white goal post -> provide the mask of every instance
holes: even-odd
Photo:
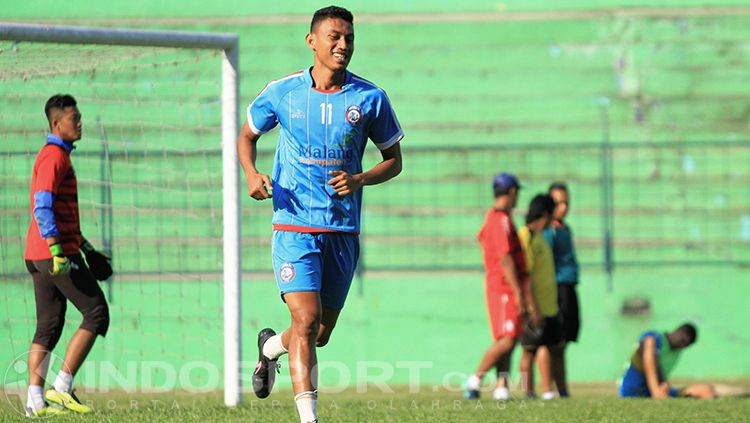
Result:
[[[227,406],[236,406],[241,400],[240,278],[241,274],[240,249],[239,182],[236,142],[239,126],[238,104],[239,86],[238,70],[239,60],[239,40],[237,34],[225,33],[95,28],[9,23],[0,22],[0,40],[76,44],[185,48],[222,50],[223,54],[222,62],[221,123],[223,206],[223,258],[224,308],[224,401]]]

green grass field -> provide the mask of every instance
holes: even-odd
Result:
[[[407,388],[396,388],[394,393],[384,393],[376,387],[370,387],[363,394],[351,389],[341,393],[322,393],[318,402],[318,415],[322,422],[404,422],[419,421],[442,422],[504,421],[521,422],[627,422],[631,421],[652,422],[688,421],[713,422],[736,422],[747,421],[750,414],[750,401],[746,398],[722,398],[712,401],[681,399],[658,401],[636,399],[624,401],[613,396],[613,386],[589,385],[573,385],[574,399],[548,401],[516,399],[504,403],[490,400],[470,401],[462,399],[461,393],[442,390],[435,391],[429,386],[421,386],[418,393],[409,393]],[[248,392],[242,405],[232,409],[224,407],[221,393],[193,394],[183,392],[154,394],[134,393],[82,394],[81,397],[92,401],[96,411],[93,416],[58,416],[53,419],[57,422],[79,421],[120,422],[207,422],[220,421],[267,422],[296,421],[298,417],[289,391],[279,391],[264,400],[257,400]],[[0,408],[0,421],[24,421],[4,400]],[[749,380],[731,382],[747,387]]]

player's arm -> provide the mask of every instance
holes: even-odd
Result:
[[[402,157],[400,147],[400,143],[397,142],[392,146],[381,151],[382,161],[377,164],[370,170],[357,174],[350,174],[344,171],[340,170],[330,172],[332,177],[328,182],[337,193],[342,196],[350,194],[359,190],[362,186],[379,184],[389,180],[398,175],[402,169]]]
[[[532,287],[533,280],[529,276],[529,281],[523,285],[523,293],[526,305],[526,309],[530,315],[535,326],[538,328],[542,326],[544,321],[544,318],[541,313],[539,308],[538,303],[535,297]]]
[[[272,183],[270,178],[267,174],[263,174],[258,171],[255,165],[257,154],[257,149],[256,145],[260,135],[254,133],[246,121],[240,132],[237,142],[237,150],[240,163],[244,171],[246,180],[248,187],[248,195],[257,200],[263,200],[273,197],[269,191],[272,187]]]
[[[647,336],[643,342],[642,355],[644,372],[648,388],[651,393],[652,398],[659,399],[668,398],[669,386],[667,383],[660,378],[660,372],[657,354],[656,341],[653,336]]]
[[[70,273],[71,263],[64,254],[60,241],[57,220],[54,210],[54,197],[57,192],[67,170],[64,162],[61,158],[61,153],[51,150],[40,157],[38,165],[39,172],[34,186],[32,186],[33,196],[33,214],[42,237],[48,245],[52,259],[52,268],[49,274],[56,275],[64,275]]]

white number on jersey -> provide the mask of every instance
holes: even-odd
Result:
[[[321,124],[325,125],[326,123],[326,115],[327,117],[327,124],[331,125],[332,117],[332,104],[327,104],[324,102],[320,104],[321,112]],[[326,114],[326,105],[328,110]]]

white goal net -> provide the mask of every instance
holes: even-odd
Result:
[[[0,343],[0,363],[24,360],[35,329],[34,292],[22,258],[30,218],[29,187],[34,160],[45,139],[48,128],[44,112],[45,101],[54,94],[69,94],[76,98],[83,117],[83,136],[71,157],[78,180],[82,233],[94,244],[113,255],[115,276],[101,285],[110,303],[112,322],[107,339],[96,344],[76,383],[106,389],[225,388],[225,402],[230,406],[239,403],[239,236],[237,168],[235,143],[238,126],[237,36],[230,34],[116,30],[0,24],[0,266]],[[78,313],[70,305],[65,331],[55,353],[63,356],[66,342],[79,323]],[[23,366],[14,366],[5,375],[5,386],[26,383]]]

